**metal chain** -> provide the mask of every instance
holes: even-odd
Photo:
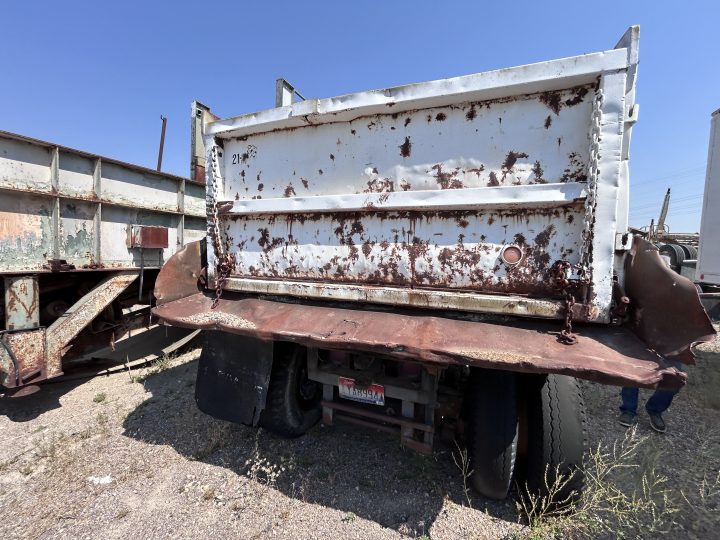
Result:
[[[214,143],[211,150],[211,164],[212,182],[210,187],[211,197],[211,202],[208,214],[209,218],[208,226],[215,254],[216,264],[215,291],[215,297],[212,304],[213,309],[217,306],[221,297],[224,286],[235,264],[235,259],[233,255],[227,254],[221,237],[221,233],[219,224],[218,187],[221,181],[218,146]]]
[[[572,290],[573,286],[569,279],[572,270],[572,266],[569,261],[560,260],[555,262],[551,269],[551,274],[554,286],[561,291],[564,297],[565,305],[565,314],[564,327],[560,333],[559,342],[570,345],[577,343],[577,337],[573,334],[572,327],[572,318],[575,299]]]
[[[582,239],[579,262],[577,267],[579,280],[584,283],[591,282],[591,264],[590,260],[592,249],[592,242],[594,223],[594,213],[597,202],[597,189],[599,170],[599,162],[600,156],[599,152],[601,135],[601,122],[602,114],[601,110],[603,99],[602,91],[598,89],[593,102],[589,135],[590,143],[587,176],[587,195],[585,199]]]
[[[565,306],[565,314],[564,327],[560,333],[559,342],[569,345],[577,344],[577,338],[573,333],[572,327],[573,309],[576,302],[573,292],[579,285],[591,283],[591,262],[592,242],[594,223],[594,213],[597,202],[597,189],[599,170],[601,128],[603,93],[598,88],[593,103],[589,135],[590,143],[587,176],[587,195],[585,199],[582,238],[580,249],[579,263],[575,267],[578,279],[570,282],[573,266],[567,261],[558,261],[552,266],[551,273],[554,286],[563,294]]]

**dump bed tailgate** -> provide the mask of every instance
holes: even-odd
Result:
[[[250,292],[553,318],[563,316],[564,308],[553,269],[556,261],[568,261],[578,303],[574,310],[577,319],[606,322],[609,318],[613,273],[621,273],[614,255],[627,224],[627,153],[637,57],[635,29],[631,29],[615,50],[462,77],[298,103],[261,112],[208,123],[205,127],[209,209],[217,197],[217,211],[209,214],[211,232],[217,222],[220,245],[209,246],[210,273],[213,278],[219,251],[234,258],[225,289]]]

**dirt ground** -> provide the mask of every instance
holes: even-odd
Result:
[[[469,504],[462,490],[462,475],[452,460],[452,447],[442,445],[431,458],[399,448],[397,436],[341,424],[331,428],[316,425],[306,436],[293,440],[280,439],[261,431],[216,420],[196,410],[193,393],[198,353],[197,349],[146,369],[46,385],[40,393],[24,398],[0,399],[0,537],[5,538],[293,538],[433,538],[519,538],[532,532],[519,522],[515,501],[494,502],[473,495]],[[696,368],[690,368],[690,381],[667,414],[668,434],[651,434],[645,415],[640,415],[639,433],[647,435],[661,457],[658,467],[675,491],[695,489],[704,474],[718,474],[720,464],[720,342],[704,346]],[[587,383],[585,389],[591,446],[611,444],[625,435],[617,423],[618,389]],[[674,515],[672,537],[712,538],[715,524],[702,522],[687,509]]]

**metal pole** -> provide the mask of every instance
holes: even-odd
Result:
[[[157,171],[160,171],[162,162],[164,143],[166,128],[167,118],[161,115],[160,117],[162,121],[162,126],[160,142],[158,158],[157,167]]]

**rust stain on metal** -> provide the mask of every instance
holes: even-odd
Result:
[[[400,155],[405,158],[410,157],[412,148],[412,145],[411,140],[409,136],[406,136],[404,141],[402,145],[399,146],[400,150]]]
[[[296,194],[295,190],[291,183],[286,186],[286,187],[284,191],[283,196],[287,198],[290,197],[295,196]]]
[[[587,86],[578,87],[573,89],[573,97],[569,98],[564,102],[565,106],[572,107],[581,103],[587,94],[588,94],[589,90]]]
[[[509,151],[502,166],[502,178],[504,182],[507,174],[511,172],[518,159],[529,158],[528,154],[524,152]]]
[[[690,346],[696,342],[710,341],[715,338],[716,333],[700,301],[695,285],[688,279],[676,273],[663,263],[656,247],[639,236],[635,236],[630,254],[626,259],[625,291],[631,302],[633,328],[648,346],[661,354],[674,357],[684,363],[693,364],[695,360]],[[680,313],[680,317],[670,315]]]
[[[412,211],[390,212],[369,208],[364,212],[338,212],[330,214],[298,214],[285,218],[286,228],[276,226],[274,218],[264,223],[234,215],[235,227],[248,232],[241,242],[243,255],[238,258],[232,275],[303,282],[362,283],[415,288],[443,289],[450,288],[460,291],[482,291],[556,297],[556,292],[549,282],[548,273],[551,263],[556,259],[570,257],[577,249],[576,243],[563,229],[562,244],[552,242],[558,234],[555,222],[567,222],[567,216],[578,211],[575,207],[536,209],[514,209],[478,215],[470,211],[417,212]],[[521,233],[487,242],[485,235],[477,235],[477,228],[491,227],[498,230],[540,218],[545,222],[531,241]],[[500,257],[501,249],[509,243],[521,245],[527,255],[520,264],[505,269]],[[379,178],[368,182],[368,192],[381,193],[379,204],[389,195],[394,187],[391,183]],[[426,236],[428,226],[433,230],[450,230],[463,231],[454,239],[445,239],[442,234]],[[324,248],[321,259],[305,248],[299,237]],[[256,230],[260,235],[250,237],[249,230]]]
[[[133,248],[168,248],[168,229],[164,227],[137,225],[129,225],[127,243],[128,247]]]
[[[205,276],[203,268],[205,264],[203,262],[205,250],[205,239],[185,245],[169,259],[156,279],[154,294],[158,306],[168,302],[197,293],[204,285]]]
[[[536,160],[533,166],[532,170],[534,177],[535,177],[533,182],[543,184],[547,182],[543,178],[543,174],[544,172],[541,165],[540,161]]]
[[[0,385],[10,388],[14,388],[43,380],[47,377],[45,366],[45,329],[40,329],[11,332],[0,331],[0,340],[4,343],[0,343]],[[17,372],[8,351],[12,352],[19,369]]]
[[[436,164],[431,167],[431,170],[435,171],[435,179],[441,189],[462,189],[464,186],[462,181],[456,177],[460,174],[460,168],[457,168],[450,172],[443,171],[442,164]]]
[[[562,106],[562,97],[560,92],[546,92],[541,94],[539,100],[544,104],[558,116]]]
[[[580,156],[577,153],[573,152],[568,155],[569,165],[564,171],[560,179],[560,182],[587,182],[587,167]]]
[[[557,325],[551,322],[506,320],[491,322],[487,320],[460,320],[436,316],[412,315],[390,312],[345,309],[332,306],[312,306],[225,295],[214,310],[209,309],[213,299],[199,293],[192,296],[156,307],[152,312],[166,323],[192,328],[215,329],[253,336],[266,340],[292,341],[313,347],[344,350],[356,350],[404,359],[412,359],[440,365],[457,364],[530,373],[558,373],[609,384],[651,387],[657,386],[678,388],[684,384],[686,374],[668,366],[627,329],[620,327],[577,327],[578,343],[571,349],[557,342]]]

